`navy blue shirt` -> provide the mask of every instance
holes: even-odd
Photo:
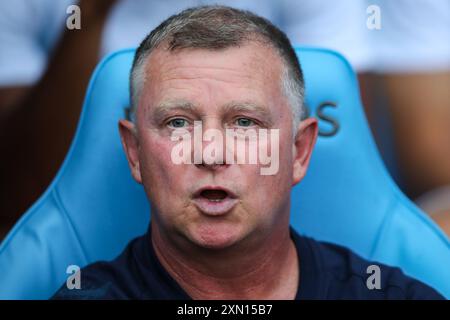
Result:
[[[403,274],[402,270],[378,263],[370,262],[358,256],[346,248],[332,244],[320,242],[299,235],[291,227],[291,236],[295,244],[299,258],[300,272],[299,284],[295,300],[308,299],[444,299],[441,295],[428,286]],[[146,234],[131,241],[121,255],[111,262],[99,262],[89,265],[81,270],[81,289],[68,289],[65,284],[54,294],[53,299],[191,299],[188,295],[163,267],[155,254],[151,241],[150,227]],[[377,265],[380,269],[380,289],[368,289],[367,280],[371,273],[367,273],[368,265]]]

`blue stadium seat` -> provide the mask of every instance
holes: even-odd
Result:
[[[396,186],[383,165],[368,128],[361,106],[355,74],[345,59],[337,53],[327,50],[311,48],[299,48],[298,52],[306,79],[307,103],[310,113],[320,119],[320,135],[306,179],[292,191],[292,223],[297,230],[319,240],[324,240],[347,246],[366,258],[401,267],[408,274],[430,284],[450,299],[450,242],[431,220],[411,203]],[[20,220],[0,246],[0,299],[47,299],[67,280],[66,268],[70,265],[84,266],[97,260],[112,259],[120,253],[131,239],[145,232],[149,221],[149,206],[142,187],[132,180],[120,142],[118,130],[118,119],[123,118],[129,103],[128,76],[135,50],[130,49],[117,52],[107,57],[100,63],[91,79],[75,139],[61,169],[48,189]]]

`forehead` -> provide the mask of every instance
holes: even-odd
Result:
[[[282,62],[275,50],[268,46],[255,42],[251,42],[241,46],[218,50],[196,49],[184,49],[173,52],[161,49],[157,49],[149,56],[146,67],[146,80],[144,87],[143,94],[150,97],[153,102],[164,98],[168,95],[188,95],[180,98],[189,99],[193,97],[220,96],[224,97],[232,95],[239,97],[245,95],[254,95],[258,98],[268,100],[280,94],[280,80],[282,69]]]

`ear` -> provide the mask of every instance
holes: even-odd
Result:
[[[119,120],[119,130],[121,138],[122,145],[124,149],[133,178],[139,183],[141,184],[142,182],[139,159],[139,142],[136,131],[135,125],[131,122],[127,120]]]
[[[316,118],[309,118],[300,122],[294,141],[293,150],[294,157],[293,166],[293,180],[292,185],[295,185],[301,181],[305,175],[307,170],[314,146],[317,138],[318,132],[318,124]]]

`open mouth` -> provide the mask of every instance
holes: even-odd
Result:
[[[211,201],[219,202],[222,201],[227,198],[233,198],[233,199],[237,198],[235,194],[231,191],[230,190],[223,187],[213,186],[209,186],[201,188],[194,193],[194,198],[202,198]]]
[[[193,201],[196,206],[203,214],[216,216],[224,214],[230,211],[237,203],[237,199],[236,195],[227,189],[220,187],[206,187],[200,189],[194,194]]]
[[[227,196],[228,198],[228,194],[226,191],[222,190],[202,190],[199,196],[209,200],[210,201],[218,202],[224,200]]]

